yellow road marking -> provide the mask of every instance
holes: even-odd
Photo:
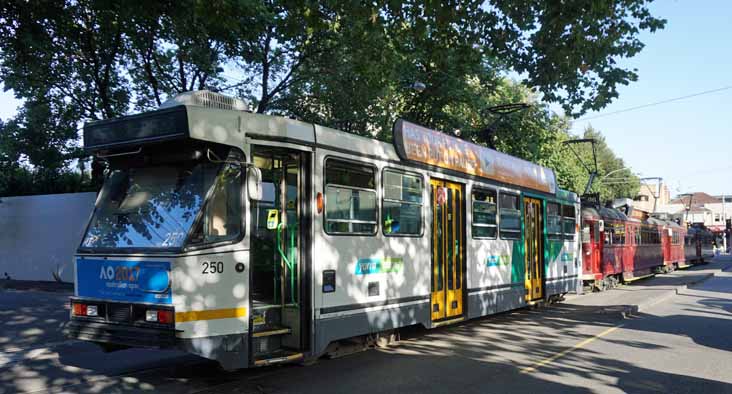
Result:
[[[590,338],[588,338],[578,343],[572,347],[565,350],[521,370],[520,373],[528,373],[533,372],[537,369],[577,349],[581,348],[594,341],[613,332],[621,327],[625,324],[621,324],[610,328]]]
[[[242,307],[238,308],[233,308],[208,310],[181,312],[176,312],[175,317],[176,323],[192,321],[207,320],[244,317],[247,316],[246,307]]]

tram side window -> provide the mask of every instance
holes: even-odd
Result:
[[[576,226],[575,211],[575,206],[563,205],[562,208],[562,226],[565,240],[573,240]]]
[[[500,235],[502,239],[520,239],[521,221],[521,217],[519,203],[519,195],[502,193],[501,192],[499,201],[500,217]]]
[[[496,191],[492,190],[474,190],[472,193],[472,221],[472,237],[480,239],[495,239],[497,235],[497,206]]]
[[[624,244],[625,242],[625,230],[623,225],[621,224],[616,224],[614,228],[613,237],[613,244],[620,245]]]
[[[384,195],[382,201],[382,210],[383,232],[386,236],[393,235],[420,235],[422,228],[422,214],[423,182],[421,177],[389,170],[383,172],[384,180],[383,178]]]
[[[332,159],[327,159],[325,168],[325,228],[328,234],[375,234],[377,226],[377,203],[375,185],[375,169],[368,165]]]
[[[560,205],[556,203],[547,202],[547,230],[548,238],[552,240],[558,240],[562,238],[562,221],[560,211]]]
[[[642,243],[642,230],[636,227],[634,230],[635,240],[635,244],[637,245],[641,245]]]

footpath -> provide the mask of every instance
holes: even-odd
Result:
[[[617,313],[625,317],[641,312],[696,284],[715,276],[725,276],[724,272],[732,269],[732,256],[722,255],[710,260],[708,264],[696,265],[686,269],[679,270],[666,274],[659,274],[654,277],[639,280],[627,285],[621,285],[608,291],[593,293],[586,293],[582,295],[568,295],[562,304],[586,307],[597,307],[597,311],[612,314]]]
[[[39,291],[44,292],[71,293],[74,291],[74,284],[66,282],[44,281],[32,281],[22,280],[0,279],[0,291],[5,290]]]

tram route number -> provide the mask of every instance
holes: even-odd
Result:
[[[218,262],[214,261],[205,261],[201,263],[203,268],[202,271],[203,274],[220,274],[224,272],[224,266],[223,262],[219,261]]]

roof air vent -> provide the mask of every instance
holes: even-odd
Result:
[[[206,90],[200,90],[198,91],[192,91],[181,93],[163,103],[160,107],[161,109],[180,105],[198,106],[210,108],[229,110],[250,111],[249,104],[244,100],[224,95]]]

